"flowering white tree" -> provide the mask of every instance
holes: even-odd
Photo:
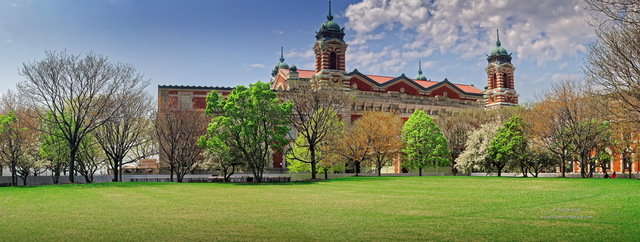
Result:
[[[488,154],[488,148],[490,145],[491,141],[496,134],[501,125],[499,122],[492,122],[483,125],[478,129],[471,132],[465,144],[466,148],[456,160],[456,168],[464,173],[469,173],[473,170],[485,169],[487,167],[485,163],[485,158]]]

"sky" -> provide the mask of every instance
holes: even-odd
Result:
[[[285,62],[301,69],[313,69],[313,53],[311,49],[315,41],[315,33],[325,21],[329,9],[327,0],[92,0],[88,1],[68,0],[0,0],[0,91],[15,90],[15,84],[25,80],[18,72],[22,65],[43,59],[46,51],[65,51],[69,54],[82,55],[92,52],[106,56],[112,61],[132,64],[150,80],[149,92],[155,96],[159,85],[233,86],[246,85],[258,81],[268,82],[274,65],[279,62],[280,48],[284,48]],[[454,83],[472,84],[481,89],[486,85],[486,57],[495,46],[497,29],[503,47],[512,54],[515,71],[515,87],[521,102],[533,102],[539,94],[555,82],[565,79],[581,79],[582,67],[590,45],[595,39],[594,28],[586,21],[593,16],[584,9],[584,0],[479,0],[469,1],[445,0],[332,0],[332,13],[336,22],[345,29],[345,40],[348,44],[346,65],[348,72],[357,68],[361,73],[396,77],[404,74],[410,77],[417,75],[419,60],[426,77],[434,82],[446,79]]]

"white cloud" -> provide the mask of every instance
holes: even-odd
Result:
[[[273,32],[272,33],[280,35],[283,35],[284,33],[284,31],[275,29],[271,31]]]
[[[592,27],[587,24],[585,20],[591,17],[584,7],[583,0],[567,0],[563,1],[549,0],[519,0],[513,1],[497,0],[458,1],[452,0],[365,0],[348,7],[344,13],[348,21],[345,26],[356,34],[348,37],[354,40],[348,40],[350,46],[350,63],[359,66],[366,66],[369,71],[378,72],[382,70],[393,71],[406,62],[430,56],[435,53],[457,55],[467,60],[488,54],[495,45],[496,28],[500,30],[500,39],[503,47],[514,54],[514,58],[524,61],[535,61],[540,67],[551,61],[559,61],[563,58],[579,56],[587,51],[586,44],[594,39],[595,35]],[[401,41],[397,46],[388,46],[393,41]],[[383,48],[367,48],[370,46],[386,46]]]
[[[250,64],[249,67],[252,68],[264,68],[267,66],[265,65],[260,63],[256,63],[254,64]]]

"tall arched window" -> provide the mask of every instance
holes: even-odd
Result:
[[[337,66],[337,56],[335,52],[331,52],[330,54],[329,69],[338,69]]]
[[[497,88],[497,76],[495,72],[493,75],[493,76],[490,88],[491,89]]]
[[[507,73],[504,73],[503,76],[503,87],[506,88],[511,88],[510,85],[509,79]]]

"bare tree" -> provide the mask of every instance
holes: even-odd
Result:
[[[587,4],[587,9],[595,12],[596,13],[603,14],[606,20],[599,20],[599,16],[594,16],[598,23],[607,22],[612,22],[628,24],[640,24],[640,2],[633,0],[586,0]]]
[[[205,134],[208,120],[202,112],[190,110],[168,110],[156,114],[155,128],[156,138],[158,143],[161,161],[165,159],[171,170],[170,181],[174,181],[173,176],[175,172],[178,182],[182,182],[185,175],[193,170],[196,165],[202,162],[203,158],[201,154],[203,149],[198,144],[198,139]]]
[[[590,46],[588,55],[583,71],[587,80],[596,86],[597,94],[609,96],[619,100],[623,108],[628,112],[635,122],[640,123],[640,2],[624,0],[587,0],[589,9],[605,16],[605,19],[594,17],[597,39],[595,43]]]
[[[82,139],[120,112],[123,103],[114,102],[114,98],[119,94],[146,85],[141,74],[131,65],[118,63],[110,63],[107,58],[96,54],[90,53],[83,57],[68,54],[64,52],[47,52],[44,60],[23,64],[19,73],[27,79],[17,85],[20,93],[34,110],[43,110],[43,112],[35,112],[41,121],[51,124],[62,132],[53,134],[61,134],[61,137],[69,147],[69,182],[74,182],[75,165]]]
[[[154,153],[151,149],[146,149],[152,141],[152,135],[148,135],[153,131],[153,127],[151,115],[153,107],[151,97],[145,93],[143,85],[138,88],[124,92],[114,100],[123,104],[119,112],[100,127],[94,131],[95,137],[108,159],[108,164],[113,172],[113,182],[122,181],[122,177],[117,173],[122,170],[122,165],[135,162],[141,159],[146,158]]]
[[[565,177],[566,169],[566,165],[575,150],[575,146],[573,143],[573,135],[571,131],[572,127],[579,121],[578,104],[577,100],[581,94],[580,86],[574,81],[563,81],[559,83],[552,85],[551,89],[544,94],[540,102],[533,104],[532,111],[528,113],[529,115],[525,116],[532,125],[532,130],[531,134],[533,138],[539,140],[542,145],[559,157],[562,177]]]
[[[297,131],[297,135],[304,137],[304,144],[296,144],[299,146],[306,146],[309,152],[308,159],[295,158],[301,162],[309,163],[311,166],[312,179],[316,179],[317,165],[319,161],[317,154],[322,143],[335,128],[339,125],[340,119],[335,118],[335,114],[340,114],[343,109],[351,103],[352,97],[349,92],[346,92],[340,83],[324,83],[319,81],[315,82],[298,81],[290,83],[290,91],[283,91],[282,96],[287,100],[293,103],[292,114],[289,118],[292,126]],[[298,141],[299,140],[291,136],[290,140]]]

